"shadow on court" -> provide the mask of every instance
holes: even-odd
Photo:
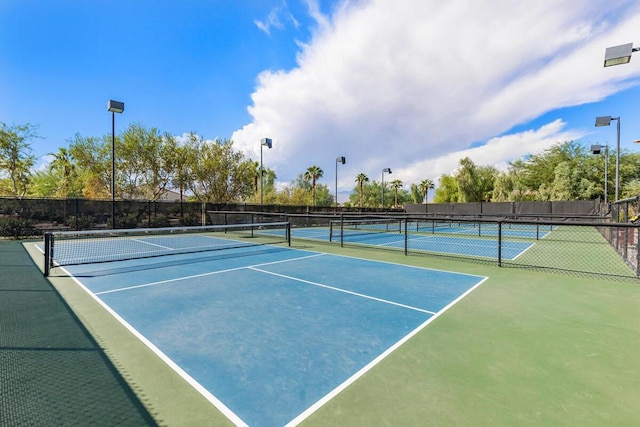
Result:
[[[0,425],[63,425],[128,426],[157,425],[153,419],[108,359],[105,354],[60,296],[35,265],[20,242],[0,240]]]

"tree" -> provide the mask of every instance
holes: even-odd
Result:
[[[171,186],[178,189],[181,203],[184,199],[184,192],[190,185],[191,180],[190,167],[190,163],[193,159],[188,145],[180,145],[174,136],[167,140],[169,154],[172,158],[173,170],[171,176]],[[196,138],[194,133],[190,131],[189,138]]]
[[[14,196],[24,196],[27,191],[32,167],[35,163],[35,158],[31,153],[31,149],[29,141],[38,137],[36,130],[36,126],[30,124],[9,126],[0,122],[0,176],[6,176],[10,182],[9,191],[9,195]]]
[[[360,202],[359,205],[361,209],[363,207],[364,189],[364,184],[370,181],[367,175],[363,173],[359,173],[356,177],[356,182],[358,186],[360,198]]]
[[[68,151],[71,158],[76,166],[76,171],[80,182],[79,186],[82,190],[82,196],[89,198],[109,198],[111,193],[110,189],[111,173],[110,161],[111,155],[111,135],[106,135],[101,139],[94,137],[84,137],[77,133],[70,143]]]
[[[56,194],[60,187],[59,186],[61,178],[57,173],[50,170],[42,170],[36,171],[31,175],[29,191],[28,193],[30,196],[41,197],[50,197]]]
[[[424,195],[421,190],[418,184],[416,184],[412,183],[411,185],[410,183],[410,191],[411,201],[414,205],[415,204],[423,203],[424,197]]]
[[[398,191],[402,186],[403,184],[401,180],[397,179],[395,179],[390,183],[391,187],[394,191],[394,207],[397,208],[398,206]]]
[[[262,196],[264,203],[271,204],[276,202],[275,180],[277,177],[275,173],[272,169],[263,167],[260,170],[260,163],[256,161],[251,161],[251,168],[253,179],[253,186],[254,192],[253,196],[248,198],[249,201],[256,203],[260,201]],[[262,180],[260,178],[262,174]]]
[[[312,195],[313,205],[316,206],[316,181],[323,176],[323,171],[320,167],[316,166],[312,166],[307,169],[304,175],[305,179],[312,182],[311,183]]]
[[[458,201],[459,196],[459,192],[456,180],[453,176],[447,175],[445,174],[440,177],[439,182],[438,188],[436,190],[434,200],[435,203],[454,203]]]
[[[640,194],[640,179],[633,179],[626,183],[623,187],[621,193],[621,198],[625,198],[638,197]]]
[[[425,179],[420,182],[419,187],[422,192],[423,195],[424,193],[424,204],[428,203],[428,193],[429,189],[434,189],[434,183],[433,181],[429,179]]]
[[[189,177],[191,177],[190,188],[199,201],[207,201],[219,203],[226,203],[243,199],[252,193],[254,177],[253,161],[243,159],[242,153],[234,150],[232,141],[226,140],[207,141],[199,137],[190,141],[189,148],[191,156]]]
[[[53,194],[64,198],[71,197],[77,197],[81,195],[81,187],[78,182],[75,164],[68,149],[64,147],[60,147],[56,153],[50,153],[54,158],[49,167],[51,174],[59,178],[58,184]]]

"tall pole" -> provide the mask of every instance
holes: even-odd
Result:
[[[616,161],[616,174],[615,201],[617,202],[619,199],[619,173],[620,151],[620,126],[621,118],[619,117],[615,120],[617,120],[617,138]]]
[[[336,158],[336,162],[335,181],[335,200],[336,210],[338,206],[338,189],[337,185],[338,179],[338,163],[345,164],[347,159],[343,156]]]
[[[114,229],[116,228],[115,221],[115,185],[116,181],[115,176],[115,113],[122,113],[124,110],[124,103],[119,101],[109,100],[107,104],[107,110],[112,113],[112,131],[111,154],[111,228]]]
[[[262,147],[266,145],[270,150],[272,147],[272,140],[269,138],[263,138],[260,142],[260,153],[260,205],[261,209],[263,205],[263,177],[264,173],[263,166],[263,149]]]
[[[606,206],[608,203],[608,170],[609,154],[608,145],[605,145],[605,177],[604,190],[605,194],[604,195],[604,200]]]
[[[389,168],[384,168],[382,171],[382,207],[384,210],[384,192],[385,188],[384,183],[384,176],[385,172],[389,173],[390,175],[392,172],[393,171]]]
[[[381,183],[382,188],[381,195],[382,208],[384,211],[384,170],[383,168],[382,175],[382,180],[381,178],[382,184]]]
[[[112,133],[111,156],[111,228],[114,229],[116,228],[115,223],[115,112],[112,111]]]

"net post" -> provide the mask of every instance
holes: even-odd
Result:
[[[45,276],[49,276],[50,270],[50,259],[52,258],[51,253],[51,233],[45,233],[44,236],[44,274]]]
[[[291,245],[291,223],[287,221],[286,224],[286,238],[289,248]]]
[[[341,214],[340,221],[340,244],[342,248],[344,245],[344,219],[343,214]]]

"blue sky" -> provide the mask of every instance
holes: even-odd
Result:
[[[297,0],[88,1],[1,0],[0,5],[0,121],[9,124],[37,124],[42,138],[32,141],[33,151],[43,165],[47,154],[66,144],[74,135],[97,136],[109,134],[111,121],[105,105],[110,98],[125,102],[125,113],[116,117],[116,133],[135,122],[180,136],[192,130],[209,139],[231,138],[247,157],[259,159],[261,137],[272,137],[275,146],[263,154],[265,165],[274,169],[280,182],[288,183],[312,164],[325,170],[324,183],[333,189],[336,156],[347,156],[347,164],[339,168],[339,189],[348,193],[354,186],[355,175],[364,172],[377,181],[386,166],[407,185],[453,171],[462,157],[504,168],[508,162],[566,140],[616,145],[616,127],[594,128],[596,115],[621,116],[621,148],[634,151],[640,148],[631,142],[640,138],[640,51],[629,64],[605,69],[602,65],[605,47],[631,42],[640,47],[640,4],[634,1],[568,0],[494,0],[490,11],[480,2],[469,0],[438,1],[388,0],[335,1]]]

